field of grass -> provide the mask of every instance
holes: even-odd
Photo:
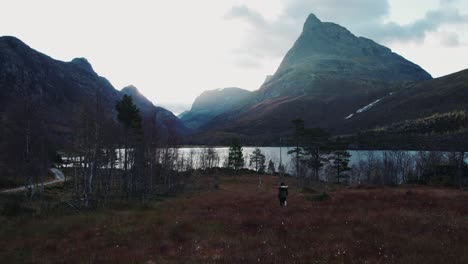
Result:
[[[158,199],[145,206],[130,203],[125,206],[81,212],[70,210],[56,200],[66,200],[61,186],[49,187],[46,197],[41,200],[42,206],[25,201],[20,195],[13,196],[23,202],[28,209],[0,216],[0,263],[7,263],[468,263],[468,193],[457,190],[422,187],[380,188],[353,188],[322,186],[299,190],[291,180],[288,207],[280,209],[276,194],[277,178],[267,176],[262,190],[257,190],[257,175],[244,175],[235,177],[221,177],[220,189],[181,195],[171,198]],[[9,206],[13,198],[9,196],[0,196],[0,210]],[[51,204],[50,209],[43,204]]]

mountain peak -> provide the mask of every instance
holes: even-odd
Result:
[[[139,90],[133,85],[132,84],[127,86],[122,89],[122,92],[125,92],[127,94],[140,94]]]
[[[311,13],[307,18],[304,24],[304,29],[316,26],[322,24],[321,20],[319,20],[317,16],[315,14]]]
[[[88,71],[94,72],[92,66],[86,58],[80,57],[82,58],[75,58],[70,62],[75,65],[76,65],[85,70]]]
[[[131,96],[135,104],[144,112],[150,112],[154,108],[154,104],[148,99],[133,85],[128,85],[121,90],[121,93],[127,95]]]
[[[9,44],[22,45],[27,45],[19,39],[13,36],[1,36],[0,39],[1,42],[4,42]]]
[[[28,52],[32,49],[29,46],[19,39],[13,36],[0,36],[0,49],[1,51],[8,50],[18,51],[21,53]]]

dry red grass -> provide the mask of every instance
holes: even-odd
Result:
[[[350,189],[342,188],[329,192],[331,199],[323,201],[311,201],[312,193],[304,193],[291,186],[288,208],[280,208],[276,196],[277,178],[267,177],[264,190],[257,191],[256,175],[248,175],[236,179],[228,177],[222,179],[221,190],[165,200],[146,210],[111,210],[80,215],[74,215],[9,223],[1,235],[0,243],[2,263],[19,262],[42,263],[275,263],[468,263],[468,193],[455,190],[416,187],[365,189]]]

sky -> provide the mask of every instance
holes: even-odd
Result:
[[[307,15],[313,13],[323,21],[337,23],[347,28],[356,35],[373,39],[424,68],[435,78],[468,68],[468,1],[464,0],[196,0],[92,0],[71,1],[67,0],[1,0],[0,35],[8,35],[17,37],[33,48],[56,59],[70,61],[76,57],[85,57],[99,75],[106,77],[118,90],[132,83],[153,103],[164,106],[177,113],[189,108],[194,99],[203,91],[226,87],[239,87],[250,90],[258,89],[267,76],[275,72],[285,54],[300,34]]]

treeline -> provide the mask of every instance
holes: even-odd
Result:
[[[437,113],[427,117],[399,122],[369,130],[363,131],[351,136],[347,137],[352,149],[402,149],[409,150],[413,149],[424,150],[440,150],[463,151],[468,149],[468,116],[464,110],[460,110],[441,114]]]
[[[131,96],[125,95],[116,105],[117,123],[113,116],[103,111],[99,96],[97,96],[95,101],[83,107],[78,113],[74,122],[73,143],[71,149],[67,150],[67,159],[72,167],[73,191],[75,198],[87,206],[116,197],[127,199],[137,198],[143,201],[159,194],[165,194],[176,191],[183,183],[184,175],[181,171],[188,170],[187,166],[177,150],[177,145],[179,140],[174,124],[169,124],[165,131],[158,125],[155,113],[147,116],[142,116],[138,108],[133,102]]]
[[[186,179],[187,172],[191,171],[195,162],[194,153],[189,157],[180,156],[177,147],[180,141],[174,124],[169,123],[165,120],[156,120],[156,113],[143,116],[130,96],[125,96],[115,105],[115,112],[104,111],[104,99],[97,90],[94,98],[74,110],[75,114],[69,125],[62,127],[63,134],[57,136],[56,131],[61,129],[57,122],[50,122],[52,117],[45,115],[46,106],[26,95],[22,99],[12,102],[0,110],[0,189],[5,189],[24,186],[28,196],[33,197],[43,192],[45,182],[53,179],[49,169],[54,166],[65,166],[67,186],[71,185],[74,201],[81,206],[90,206],[113,197],[128,199],[138,198],[142,200],[149,199],[155,195],[176,192]],[[218,158],[208,151],[207,155],[202,155],[201,167],[217,167]]]
[[[396,185],[409,183],[412,184],[427,184],[443,186],[452,186],[461,187],[467,185],[467,179],[466,177],[468,168],[464,160],[464,154],[457,152],[417,151],[384,151],[380,152],[370,151],[359,153],[357,158],[358,162],[353,165],[348,176],[348,182],[351,184]]]
[[[325,130],[318,128],[309,129],[305,128],[303,119],[293,120],[294,130],[293,136],[285,139],[283,143],[289,146],[295,146],[288,153],[293,155],[292,165],[301,185],[313,184],[319,181],[352,184],[395,185],[410,183],[448,185],[461,187],[467,184],[466,174],[467,166],[465,162],[465,155],[463,151],[446,153],[435,151],[376,151],[369,151],[354,158],[358,161],[351,166],[350,161],[351,155],[347,150],[349,146],[349,140],[337,137],[331,137]]]

